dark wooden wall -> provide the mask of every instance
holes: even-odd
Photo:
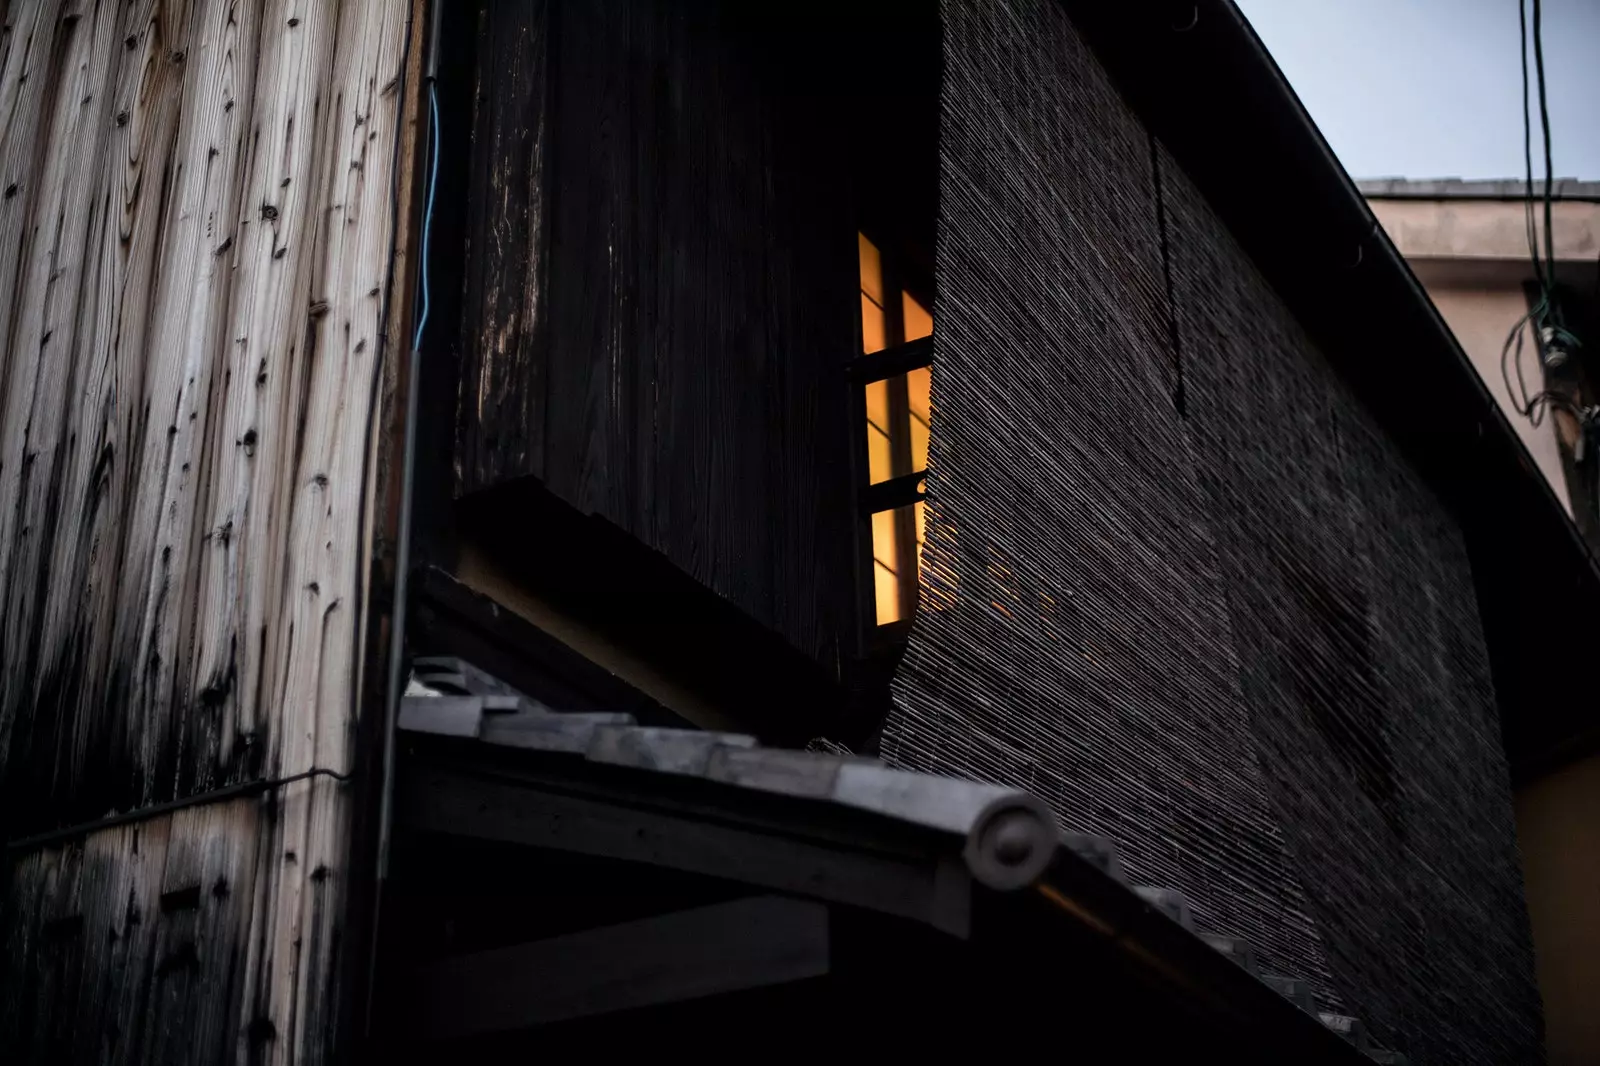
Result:
[[[537,478],[560,499],[617,525],[813,656],[833,664],[854,627],[844,362],[858,346],[853,210],[850,201],[844,96],[826,91],[827,39],[784,17],[713,3],[621,2],[558,4],[520,0],[488,6],[473,150],[456,474],[458,492],[470,492],[523,476]]]
[[[461,489],[484,487],[524,475],[542,476],[544,456],[545,381],[548,332],[548,160],[550,141],[550,3],[546,0],[511,0],[486,4],[477,19],[472,145],[467,172],[467,246],[463,266],[463,310],[456,472]]]

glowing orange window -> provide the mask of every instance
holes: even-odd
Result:
[[[923,494],[932,415],[930,399],[933,320],[930,301],[909,291],[893,260],[864,234],[858,236],[863,357],[858,364],[864,391],[866,451],[869,490],[864,497],[870,519],[877,624],[886,625],[909,619],[917,603],[918,569],[925,525]]]

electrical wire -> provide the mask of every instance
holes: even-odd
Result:
[[[1528,56],[1528,0],[1519,0],[1519,19],[1522,99],[1522,112],[1524,131],[1525,181],[1524,211],[1528,246],[1542,300],[1547,288],[1539,251],[1534,202],[1534,183],[1532,145],[1532,124],[1529,118],[1531,104]]]
[[[369,925],[366,958],[365,994],[363,998],[361,1032],[368,1037],[372,1031],[378,932],[380,927],[383,895],[381,888],[365,901]],[[381,778],[379,856],[386,855],[389,795],[393,786],[393,759],[392,700],[390,691],[384,691],[384,724],[382,761],[378,769]],[[402,177],[404,170],[406,137],[399,135],[403,127],[397,121],[391,153],[390,193],[390,217],[395,227],[390,236],[398,248],[402,223]],[[387,342],[385,338],[383,358],[374,361],[365,440],[372,440],[381,407],[380,390],[387,378]],[[403,101],[411,99],[410,78],[416,7],[407,16],[399,68],[401,81],[397,99]],[[391,247],[385,281],[385,307],[379,321],[390,321],[389,301],[397,301],[397,270],[401,259]],[[382,627],[366,626],[353,633],[355,662],[362,662],[364,646]],[[367,493],[378,449],[369,449],[363,463],[363,495]],[[360,509],[358,543],[367,544],[368,508]],[[352,706],[360,706],[361,686],[358,670],[351,680]],[[390,623],[395,623],[398,606],[391,603]],[[407,357],[414,373],[416,362],[414,351]],[[409,422],[400,429],[408,437],[413,432]],[[391,669],[388,684],[390,690],[396,685]],[[408,411],[415,408],[408,394]],[[414,392],[408,377],[407,393]]]
[[[1567,396],[1546,388],[1530,396],[1521,365],[1524,331],[1530,324],[1535,332],[1535,345],[1577,347],[1578,339],[1563,327],[1555,294],[1556,276],[1553,236],[1553,152],[1542,40],[1542,0],[1519,0],[1519,29],[1524,137],[1525,189],[1524,203],[1525,227],[1538,294],[1528,312],[1516,321],[1501,350],[1501,374],[1514,410],[1538,427],[1551,407],[1569,412],[1585,427],[1589,421],[1583,409]],[[1541,200],[1544,232],[1541,252],[1536,215],[1532,141],[1531,98],[1528,58],[1529,54],[1529,3],[1532,8],[1532,48],[1544,163],[1544,177]]]
[[[1522,370],[1521,359],[1524,345],[1523,340],[1526,329],[1535,319],[1536,309],[1531,309],[1517,320],[1507,337],[1501,351],[1501,371],[1508,398],[1518,414],[1528,419],[1536,427],[1541,425],[1548,409],[1553,408],[1565,411],[1581,423],[1586,421],[1586,411],[1574,401],[1561,393],[1546,388],[1530,396]]]
[[[1533,306],[1533,319],[1536,330],[1571,347],[1577,346],[1577,338],[1564,328],[1556,295],[1556,271],[1553,236],[1553,208],[1554,192],[1553,143],[1550,126],[1542,36],[1542,0],[1519,0],[1519,22],[1524,134],[1525,190],[1524,204],[1526,229],[1530,255],[1539,295]],[[1532,46],[1544,165],[1544,178],[1541,192],[1535,192],[1532,146],[1531,96],[1528,61],[1529,41],[1528,7],[1532,6]],[[1541,251],[1536,218],[1541,213],[1544,231]]]
[[[392,819],[396,723],[402,694],[405,639],[405,614],[409,598],[410,547],[415,476],[421,364],[421,348],[430,311],[431,289],[431,236],[437,189],[441,138],[436,75],[430,72],[428,79],[431,155],[421,237],[421,262],[419,266],[419,315],[409,358],[405,423],[394,582],[393,615],[390,630],[388,713],[384,737],[384,779],[380,802],[378,837],[378,876],[381,881],[387,877]],[[438,56],[436,40],[429,53]],[[433,35],[437,38],[437,15]]]
[[[1546,266],[1545,273],[1547,301],[1551,297],[1555,282],[1555,260],[1553,248],[1552,205],[1553,165],[1551,136],[1542,41],[1542,0],[1532,0],[1533,43],[1540,119],[1543,138],[1545,175],[1543,198],[1544,235]],[[1557,310],[1552,302],[1547,311],[1553,313]]]
[[[1508,335],[1502,347],[1500,363],[1502,378],[1509,399],[1515,411],[1523,417],[1532,418],[1533,408],[1522,371],[1521,359],[1523,348],[1523,333],[1535,313],[1531,310],[1518,318]],[[1513,384],[1513,368],[1515,372],[1515,384]]]
[[[440,132],[437,91],[436,84],[430,80],[429,89],[431,139],[431,159],[428,183],[428,190],[422,226],[422,242],[420,272],[420,289],[421,307],[413,343],[413,349],[420,349],[430,312],[431,285],[430,268],[431,230],[434,213],[440,150]]]
[[[344,783],[351,782],[353,775],[321,767],[313,768],[286,776],[268,779],[254,779],[114,814],[90,821],[48,831],[32,836],[6,842],[5,849],[8,854],[31,850],[46,846],[54,846],[114,827],[143,822],[155,817],[194,807],[254,796],[279,789],[295,783],[321,777]]]

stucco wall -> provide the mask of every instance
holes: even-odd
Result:
[[[1522,201],[1487,199],[1377,199],[1368,202],[1397,249],[1405,256],[1564,507],[1572,509],[1562,469],[1555,419],[1547,418],[1537,427],[1512,407],[1501,366],[1501,355],[1509,330],[1528,309],[1522,286],[1532,277],[1526,210]],[[1554,250],[1559,272],[1580,268],[1591,272],[1600,248],[1600,203],[1571,199],[1552,204]],[[1526,344],[1521,363],[1530,396],[1543,387],[1542,372],[1531,344]],[[1534,212],[1535,233],[1542,246],[1543,228],[1542,208]]]
[[[1522,202],[1513,200],[1373,200],[1369,204],[1400,252],[1409,259],[1438,258],[1498,259],[1524,263],[1529,257],[1525,210]],[[1600,203],[1581,201],[1560,201],[1551,206],[1557,260],[1593,260],[1600,252]],[[1542,209],[1535,212],[1535,226],[1542,242]]]
[[[1592,755],[1521,788],[1516,797],[1518,834],[1524,862],[1528,905],[1534,938],[1539,982],[1545,1005],[1547,1049],[1551,1066],[1600,1063],[1600,1013],[1594,1009],[1600,989],[1600,755]]]
[[[1432,277],[1425,271],[1421,273],[1431,298],[1518,434],[1541,473],[1570,514],[1571,510],[1554,420],[1548,416],[1537,426],[1514,410],[1501,366],[1501,353],[1509,330],[1529,308],[1519,282],[1513,280],[1502,282],[1483,281],[1459,283]],[[1529,396],[1543,388],[1543,372],[1529,335],[1520,361]]]

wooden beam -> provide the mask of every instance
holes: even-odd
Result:
[[[433,1038],[466,1037],[821,977],[829,972],[829,912],[821,903],[764,895],[446,959],[416,971],[412,986],[414,1017],[424,1034]]]
[[[920,921],[958,937],[969,935],[971,914],[970,879],[956,856],[935,854],[924,841],[847,840],[834,836],[807,839],[800,828],[816,816],[813,810],[798,811],[799,822],[772,817],[762,821],[756,803],[749,804],[740,823],[730,821],[727,810],[669,800],[657,809],[645,808],[637,794],[582,795],[569,785],[550,785],[548,792],[533,782],[491,779],[448,767],[402,762],[394,809],[397,824],[410,830],[505,842],[671,868],[763,888],[821,898]]]

